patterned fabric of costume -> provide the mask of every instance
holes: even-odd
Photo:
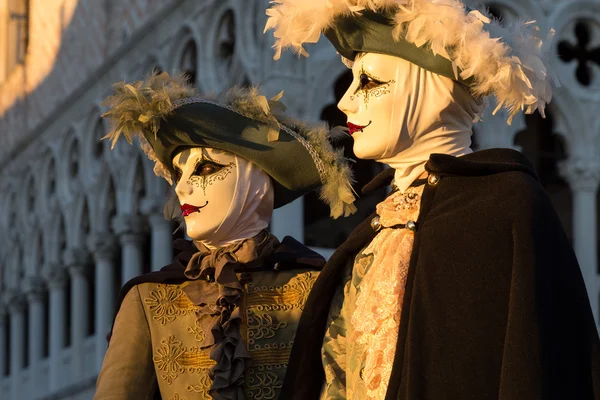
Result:
[[[157,385],[163,400],[210,399],[276,399],[279,394],[299,319],[309,292],[318,275],[315,265],[322,265],[324,260],[291,238],[285,238],[282,246],[274,237],[263,235],[247,240],[217,254],[201,247],[176,268],[170,267],[174,272],[153,273],[136,278],[133,285],[126,285],[124,297],[115,321],[104,367],[98,379],[96,399],[152,399]],[[183,282],[172,283],[174,276]]]
[[[411,187],[404,193],[397,191],[377,206],[378,219],[381,229],[371,243],[357,255],[352,268],[346,268],[344,282],[339,286],[332,303],[322,350],[326,380],[321,399],[327,400],[342,399],[381,399],[385,397],[398,339],[398,330],[409,263],[414,241],[414,232],[406,228],[407,223],[418,219],[420,198],[423,191],[422,187]]]

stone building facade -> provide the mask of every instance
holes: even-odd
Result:
[[[137,148],[120,142],[112,152],[101,138],[107,131],[100,104],[116,80],[137,80],[154,69],[186,72],[201,92],[220,91],[233,84],[259,83],[269,95],[285,90],[283,101],[293,115],[311,120],[327,119],[332,123],[346,123],[335,106],[349,82],[349,73],[326,40],[308,49],[312,57],[299,60],[288,52],[277,62],[272,60],[271,38],[262,34],[268,0],[0,0],[0,391],[2,399],[90,399],[103,356],[119,287],[128,279],[143,272],[158,269],[170,261],[173,225],[162,218],[162,206],[169,188],[152,173],[152,165]],[[523,14],[536,19],[544,32],[553,26],[557,35],[550,49],[553,68],[561,83],[544,121],[538,116],[521,116],[507,127],[504,115],[488,116],[476,128],[474,143],[475,148],[510,147],[523,151],[535,165],[558,210],[580,260],[595,316],[600,317],[600,277],[598,273],[598,191],[600,176],[600,0],[493,0],[487,5],[507,22]],[[331,223],[314,196],[307,196],[276,212],[270,229],[280,237],[289,234],[320,250],[326,256],[365,214]],[[373,162],[356,163],[358,183],[364,183],[379,170]],[[362,210],[377,202],[385,193],[359,200]]]

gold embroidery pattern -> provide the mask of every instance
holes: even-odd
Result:
[[[246,385],[246,395],[248,399],[263,400],[269,400],[277,398],[278,390],[282,388],[283,381],[279,379],[278,375],[270,371],[265,372],[263,367],[259,367],[257,372],[256,369],[250,369]]]
[[[260,346],[256,344],[249,349],[253,365],[264,366],[284,366],[288,363],[293,343],[294,342],[286,343]]]
[[[298,307],[302,311],[309,293],[316,279],[316,275],[310,272],[299,275],[291,279],[289,283],[281,286],[270,286],[252,287],[249,284],[249,291],[247,297],[247,308],[254,308],[259,311],[288,311]]]
[[[205,339],[206,335],[205,334],[202,330],[200,326],[199,321],[197,318],[195,321],[194,319],[194,326],[192,327],[188,327],[187,330],[189,333],[194,335],[194,339],[199,342],[201,342]]]
[[[212,381],[206,372],[204,372],[201,377],[197,385],[189,385],[187,388],[188,391],[198,393],[200,399],[212,399],[208,392],[208,391],[212,385]]]
[[[179,396],[180,395],[176,393],[171,397],[170,396],[169,400],[185,400],[185,399]]]
[[[177,340],[172,335],[168,339],[162,341],[163,346],[157,350],[156,354],[153,358],[157,368],[161,373],[161,377],[166,380],[169,385],[181,374],[187,371],[191,373],[200,372],[212,366],[216,363],[208,357],[209,355],[196,347],[186,348],[181,341]]]
[[[155,290],[151,291],[148,297],[144,299],[144,303],[148,306],[149,310],[153,314],[152,318],[163,326],[174,321],[177,316],[187,314],[194,311],[195,307],[179,287],[174,285],[166,285],[158,284]]]
[[[274,337],[277,330],[287,327],[287,322],[277,322],[272,315],[264,313],[260,313],[255,312],[250,308],[246,309],[247,319],[247,331],[248,345],[254,344],[256,340],[265,339],[270,339]]]

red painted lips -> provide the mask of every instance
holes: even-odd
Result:
[[[191,214],[191,213],[200,211],[200,209],[204,207],[208,204],[208,200],[205,205],[200,207],[191,205],[189,204],[185,204],[181,205],[181,210],[184,217],[185,217]]]
[[[350,122],[348,122],[347,125],[349,129],[349,134],[351,135],[358,131],[362,131],[365,128],[371,124],[369,123],[368,125],[364,126],[357,125]]]

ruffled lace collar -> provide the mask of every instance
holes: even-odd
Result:
[[[239,307],[244,285],[251,277],[244,273],[260,267],[266,258],[271,256],[280,242],[267,231],[262,231],[259,235],[231,245],[211,250],[199,242],[194,242],[199,251],[192,256],[185,270],[185,276],[193,281],[183,289],[190,300],[199,307],[196,313],[201,328],[206,334],[205,339],[200,344],[201,349],[210,349],[209,357],[217,363],[208,372],[213,382],[209,392],[214,399],[239,400],[244,398],[244,373],[251,359],[241,334],[242,315]],[[242,272],[240,280],[235,272]]]

